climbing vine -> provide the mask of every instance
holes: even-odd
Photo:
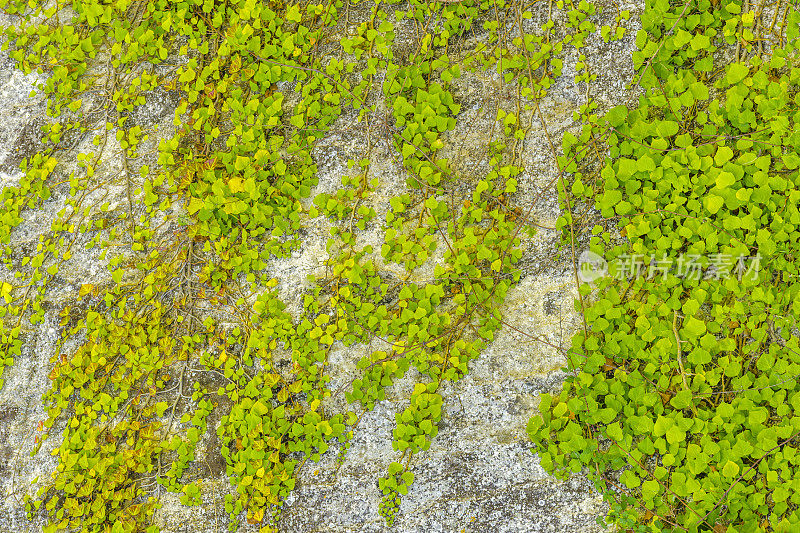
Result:
[[[587,116],[580,137],[565,134],[563,169],[568,176],[560,192],[565,211],[561,223],[568,246],[578,234],[589,234],[589,251],[604,260],[609,270],[580,285],[579,307],[585,320],[568,351],[568,376],[560,393],[541,395],[540,415],[532,418],[527,428],[545,468],[561,476],[585,470],[612,506],[606,521],[628,531],[794,531],[800,522],[797,462],[799,389],[797,248],[800,188],[797,121],[798,38],[800,13],[789,3],[647,1],[633,56],[636,73],[630,87],[640,88],[637,106],[617,106],[603,116]],[[574,153],[590,154],[582,160],[567,162]]]
[[[20,185],[3,190],[2,258],[17,282],[1,284],[3,369],[20,353],[27,325],[44,321],[46,291],[81,246],[109,267],[107,282],[81,285],[78,299],[59,310],[61,337],[51,362],[50,389],[43,398],[47,414],[34,450],[55,437],[56,471],[25,499],[27,511],[46,520],[46,531],[157,531],[152,520],[164,491],[179,493],[184,506],[204,502],[203,483],[190,475],[197,448],[214,431],[232,488],[224,502],[231,532],[244,520],[271,532],[302,467],[337,445],[344,454],[363,414],[385,398],[386,388],[414,368],[418,378],[391,434],[396,454],[379,484],[384,496],[379,509],[390,526],[414,480],[410,459],[428,450],[443,414],[442,383],[459,379],[504,322],[500,310],[510,288],[519,281],[522,237],[534,228],[516,203],[525,140],[536,121],[545,122],[538,103],[560,77],[567,52],[579,52],[576,81],[588,87],[596,78],[580,51],[591,36],[608,41],[623,37],[624,11],[597,32],[595,6],[585,1],[550,3],[542,26],[531,25],[532,5],[509,0],[260,2],[254,0],[40,1],[0,0],[0,7],[14,17],[4,46],[22,71],[41,75],[37,91],[47,97],[47,118],[40,149],[23,161]],[[512,105],[491,110],[496,129],[484,148],[488,166],[478,179],[460,174],[443,154],[461,111],[455,83],[466,73],[496,77],[517,93]],[[312,222],[330,229],[323,268],[310,280],[298,315],[289,311],[268,265],[297,251]],[[367,141],[334,192],[317,194],[318,162],[313,153],[324,138],[344,122],[358,125]],[[24,211],[63,201],[63,208],[30,256],[15,248],[11,235]],[[352,382],[332,391],[329,354],[336,345],[369,347]],[[402,180],[400,195],[373,169],[378,150],[387,150]],[[174,103],[173,122],[147,119],[148,107],[158,98]],[[589,120],[596,105],[589,100],[579,115]],[[397,42],[400,30],[415,35],[410,44]],[[566,153],[565,165],[576,165],[579,154]],[[350,407],[333,409],[342,396]]]

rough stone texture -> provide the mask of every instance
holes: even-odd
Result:
[[[558,173],[539,117],[520,153],[525,172],[520,180],[519,206],[537,222],[539,234],[523,240],[522,282],[511,290],[503,310],[506,324],[482,355],[471,363],[467,378],[444,387],[445,411],[440,430],[429,451],[415,455],[410,465],[416,480],[402,502],[395,526],[388,529],[377,512],[381,495],[376,482],[397,455],[390,443],[395,414],[405,406],[416,377],[411,373],[388,390],[387,398],[363,417],[342,465],[336,467],[337,445],[324,455],[319,464],[308,463],[301,472],[297,488],[286,502],[279,530],[287,532],[591,532],[600,531],[594,520],[606,510],[599,496],[580,475],[561,483],[545,474],[526,437],[525,424],[536,411],[539,393],[558,390],[563,379],[564,358],[555,346],[566,346],[580,319],[574,310],[574,286],[569,251],[557,253],[558,236],[553,229],[559,210],[554,185]],[[25,520],[21,498],[37,475],[45,478],[57,463],[48,453],[58,442],[52,437],[33,460],[29,456],[37,424],[45,418],[40,399],[48,386],[49,360],[59,336],[56,305],[73,299],[81,283],[102,283],[109,275],[94,252],[77,253],[46,298],[52,304],[44,322],[24,332],[24,353],[7,372],[0,399],[0,532],[40,531],[42,524]],[[485,173],[489,159],[484,154],[498,103],[513,98],[495,73],[481,76],[467,74],[455,84],[455,93],[463,108],[456,129],[447,136],[442,156],[450,158],[459,174],[476,179]],[[0,187],[14,184],[21,155],[34,149],[38,126],[43,123],[43,102],[26,98],[36,78],[16,72],[6,54],[1,54],[0,69]],[[200,480],[205,504],[191,509],[180,504],[176,495],[164,494],[157,521],[163,532],[227,531],[228,518],[221,499],[232,490],[214,443],[207,439],[200,444],[190,478]],[[591,88],[604,110],[629,99],[623,84],[632,78],[630,58],[641,4],[619,5],[633,14],[624,41],[607,45],[595,39],[585,52],[600,78]],[[327,224],[321,217],[308,225],[302,247],[289,259],[273,261],[271,268],[291,313],[298,314],[307,274],[319,273],[326,257]],[[347,169],[347,158],[359,156],[364,144],[364,128],[345,116],[316,150],[320,183],[314,193],[335,191]],[[577,129],[571,114],[585,101],[585,87],[573,84],[575,56],[567,58],[564,74],[540,107],[555,144],[566,129]],[[391,151],[376,148],[372,170],[383,184],[373,205],[380,220],[387,210],[389,196],[402,192],[404,179]],[[63,190],[34,213],[14,232],[14,244],[35,243],[63,204]],[[374,345],[332,349],[333,391],[347,384],[355,375],[355,363]],[[144,124],[162,123],[168,131],[174,103],[168,95],[158,94],[135,121]],[[369,229],[359,238],[378,243],[379,232]],[[111,189],[111,204],[123,204],[120,190]],[[214,414],[208,427],[212,440],[220,417]],[[119,161],[104,161],[105,172],[111,173]],[[603,1],[610,15],[616,9],[611,2]],[[343,407],[340,394],[330,407]]]

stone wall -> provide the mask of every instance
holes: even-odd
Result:
[[[553,181],[557,173],[542,123],[537,122],[523,149],[525,172],[520,180],[519,205],[532,213],[540,229],[536,236],[524,241],[523,279],[510,293],[503,311],[507,325],[478,359],[471,363],[469,376],[444,388],[445,408],[440,430],[430,449],[414,456],[411,465],[416,481],[402,503],[395,526],[388,529],[377,511],[381,495],[376,483],[395,455],[390,443],[395,411],[401,410],[413,387],[413,374],[392,386],[386,399],[363,417],[342,465],[336,466],[337,447],[330,449],[318,464],[307,464],[301,472],[297,488],[286,502],[280,528],[287,532],[557,532],[599,532],[595,519],[605,511],[601,498],[581,475],[560,483],[547,475],[531,452],[524,425],[536,410],[539,393],[560,388],[564,358],[554,346],[566,346],[580,319],[574,309],[574,280],[569,252],[558,252],[558,235],[553,229],[559,210]],[[76,254],[45,296],[49,309],[44,322],[25,330],[23,354],[7,372],[0,402],[0,532],[40,531],[41,523],[26,521],[20,495],[36,488],[35,477],[46,478],[57,463],[49,453],[57,443],[52,437],[34,458],[29,457],[38,423],[45,418],[40,399],[48,386],[49,361],[59,337],[57,310],[74,299],[81,284],[99,282],[110,277],[95,252],[83,251]],[[0,187],[16,182],[20,158],[36,149],[38,126],[45,122],[42,99],[27,98],[37,77],[22,75],[4,53],[0,58]],[[488,162],[475,157],[491,129],[497,102],[510,97],[498,76],[465,73],[454,89],[463,109],[441,155],[451,159],[458,173],[478,175]],[[214,439],[219,416],[210,420],[208,438],[201,443],[189,477],[202,480],[204,506],[185,508],[174,494],[162,494],[163,507],[156,516],[162,532],[226,532],[228,519],[222,504],[223,495],[231,491]],[[631,54],[641,3],[618,6],[632,11],[625,39],[608,45],[595,38],[586,53],[592,68],[599,76],[591,91],[604,110],[627,100],[630,96],[624,87],[632,76]],[[309,228],[301,247],[291,259],[273,262],[274,275],[280,280],[281,296],[296,313],[307,274],[314,273],[324,257],[327,227],[323,222]],[[315,153],[320,171],[317,193],[333,191],[346,171],[346,162],[363,144],[363,131],[352,117],[343,117]],[[586,100],[585,87],[573,84],[575,57],[569,57],[561,79],[541,104],[548,132],[558,140],[564,131],[577,129],[571,114]],[[65,197],[53,196],[40,211],[26,213],[25,222],[14,231],[12,245],[21,252],[34,245],[62,205]],[[356,363],[369,347],[335,348],[330,357],[335,389],[353,378]],[[400,193],[404,182],[388,152],[371,166],[389,195]],[[173,101],[153,96],[149,120],[163,123],[165,133],[171,128]],[[378,198],[374,205],[379,217],[386,213],[388,203]],[[111,160],[101,163],[102,172],[112,173],[118,164]],[[122,205],[121,192],[111,189],[111,202]],[[77,150],[90,149],[89,139],[78,140]],[[616,8],[611,2],[603,2],[610,18]]]

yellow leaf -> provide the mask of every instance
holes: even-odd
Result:
[[[244,186],[243,180],[239,177],[235,177],[229,180],[228,184],[233,194],[239,193],[245,191]]]
[[[264,512],[264,508],[262,507],[252,511],[252,516],[247,520],[252,524],[253,524],[261,522],[263,518]]]
[[[286,19],[297,23],[301,22],[302,18],[300,11],[299,5],[292,5],[286,12]]]
[[[3,282],[0,286],[0,295],[5,299],[6,303],[10,303],[12,298],[11,297],[11,292],[13,287],[10,283]]]

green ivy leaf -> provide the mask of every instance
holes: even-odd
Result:
[[[187,207],[188,214],[194,214],[198,211],[205,206],[205,201],[201,199],[192,197]]]
[[[716,214],[724,204],[724,199],[718,195],[708,194],[705,199],[705,206],[708,211],[712,214]]]
[[[741,63],[734,63],[729,65],[727,74],[726,78],[728,85],[734,85],[739,83],[745,79],[749,74],[749,68],[745,65]]]
[[[731,479],[735,478],[739,474],[740,468],[735,462],[728,460],[722,469],[722,473],[726,478]]]
[[[705,333],[707,329],[704,322],[693,317],[689,317],[685,321],[682,330],[689,334],[692,337],[699,337]]]
[[[606,118],[612,127],[618,128],[624,124],[627,119],[628,115],[628,110],[626,106],[622,105],[618,105],[610,110],[606,115]]]

